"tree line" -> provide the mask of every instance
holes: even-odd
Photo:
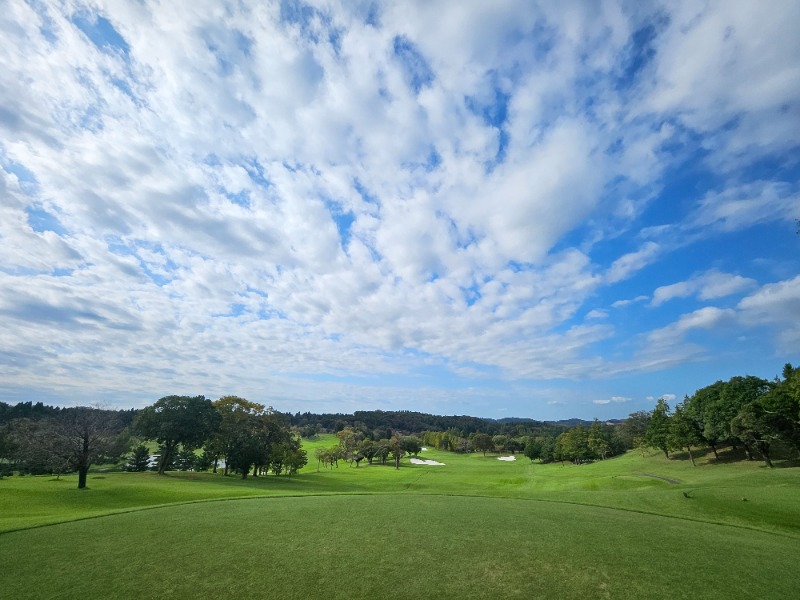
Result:
[[[634,447],[648,447],[660,450],[669,459],[670,452],[685,451],[690,461],[695,464],[693,449],[710,448],[718,460],[721,447],[730,447],[734,450],[742,449],[747,460],[759,458],[772,468],[773,449],[778,446],[800,454],[800,370],[788,363],[783,367],[782,376],[771,381],[753,376],[736,376],[726,381],[719,381],[698,390],[691,396],[687,396],[672,409],[664,398],[660,398],[652,411],[645,413],[633,413],[625,422],[634,433],[633,442]]]
[[[632,449],[654,448],[664,453],[684,452],[693,465],[697,448],[710,448],[717,459],[723,446],[742,451],[748,460],[759,458],[771,467],[775,447],[800,453],[800,369],[786,363],[781,376],[771,381],[748,375],[717,382],[700,389],[671,408],[665,398],[659,398],[653,410],[634,412],[621,422],[579,422],[574,426],[523,419],[492,420],[461,416],[443,417],[408,411],[359,411],[351,415],[282,414],[270,407],[235,396],[224,396],[213,402],[203,396],[167,396],[141,410],[106,410],[88,407],[58,408],[25,401],[14,406],[0,402],[0,476],[14,472],[36,474],[78,472],[78,487],[85,487],[90,465],[125,460],[128,470],[216,470],[221,464],[225,475],[233,472],[244,478],[268,473],[293,475],[308,462],[299,436],[312,437],[321,432],[335,433],[340,441],[334,447],[316,449],[317,467],[336,468],[341,460],[354,464],[386,464],[390,457],[399,469],[401,457],[416,454],[425,446],[455,452],[486,452],[519,453],[540,462],[569,461],[579,464],[608,458]],[[159,445],[154,456],[144,442],[149,441]]]
[[[213,402],[203,396],[172,396],[164,397],[140,411],[116,411],[90,407],[56,409],[38,404],[22,403],[13,408],[2,404],[0,427],[0,476],[14,472],[36,474],[78,472],[78,488],[86,488],[87,474],[91,465],[126,461],[126,469],[134,471],[143,471],[153,467],[160,475],[171,469],[198,470],[216,469],[221,460],[225,473],[234,472],[245,478],[269,473],[292,475],[306,464],[307,458],[299,439],[291,430],[286,416],[269,407],[234,396],[225,396]],[[152,457],[146,441],[158,443],[158,451]]]
[[[679,452],[695,465],[695,454],[699,449],[709,448],[718,460],[720,448],[730,448],[735,456],[740,449],[746,460],[762,459],[770,468],[776,446],[787,456],[790,452],[800,456],[800,370],[788,363],[783,367],[782,376],[771,381],[750,375],[733,377],[727,381],[718,381],[700,389],[671,408],[666,398],[659,398],[653,410],[635,412],[619,423],[602,423],[596,420],[588,427],[581,423],[561,433],[538,434],[510,441],[524,444],[523,453],[532,460],[538,459],[542,462],[569,461],[580,464],[617,455],[631,449],[656,449],[670,459],[672,453]],[[490,440],[477,435],[458,442],[461,448],[471,450],[493,449],[497,451],[513,450],[513,446],[504,445],[503,436],[496,436]]]

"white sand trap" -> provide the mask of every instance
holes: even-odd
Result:
[[[445,463],[438,462],[434,460],[424,460],[416,458],[411,458],[410,461],[413,464],[421,465],[438,466],[445,466]]]
[[[506,461],[515,461],[517,457],[513,456],[502,456],[497,458],[499,459],[497,460]]]

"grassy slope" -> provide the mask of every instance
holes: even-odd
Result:
[[[404,597],[693,597],[702,589],[702,597],[792,597],[800,587],[800,577],[793,564],[800,551],[799,469],[767,469],[756,463],[710,464],[705,460],[695,469],[687,462],[634,454],[584,466],[497,461],[496,456],[460,455],[431,451],[423,454],[447,464],[443,467],[411,466],[341,467],[317,472],[312,447],[336,443],[332,436],[316,441],[309,451],[311,462],[298,476],[242,480],[206,474],[90,474],[88,491],[75,490],[75,478],[13,477],[0,481],[0,536],[0,588],[11,597],[298,597]],[[76,522],[67,521],[131,510],[138,512]],[[56,522],[63,525],[11,532],[16,529]],[[648,473],[681,481],[676,485],[641,474]],[[237,502],[184,503],[238,497]],[[139,508],[176,504],[143,512]]]
[[[655,453],[644,458],[634,452],[614,459],[583,466],[532,463],[523,457],[511,464],[498,461],[495,455],[458,455],[431,450],[423,454],[447,464],[443,467],[415,466],[405,463],[399,471],[389,466],[374,465],[357,468],[341,463],[338,469],[318,471],[311,446],[311,462],[299,475],[242,480],[203,473],[176,473],[164,478],[151,473],[113,473],[89,474],[89,490],[75,490],[75,477],[63,477],[58,482],[49,477],[13,477],[0,481],[0,532],[149,506],[198,500],[266,495],[271,496],[353,493],[413,493],[527,498],[594,505],[722,523],[800,536],[800,504],[796,500],[800,475],[797,469],[766,469],[760,463],[746,462],[718,465],[703,462],[695,469],[685,460],[667,460]],[[677,486],[641,474],[649,473],[681,481]],[[330,446],[337,440],[332,436],[324,436],[313,445]]]

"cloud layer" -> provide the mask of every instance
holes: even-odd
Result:
[[[139,406],[171,392],[248,395],[291,411],[378,406],[489,414],[505,401],[513,413],[535,416],[564,395],[568,417],[598,404],[618,405],[654,392],[619,378],[709,359],[726,339],[759,337],[758,357],[791,358],[800,337],[797,243],[790,226],[797,216],[800,125],[799,8],[796,2],[776,2],[768,12],[757,4],[584,5],[575,10],[526,2],[434,4],[420,3],[46,3],[14,1],[0,16],[0,198],[0,386],[9,400],[37,394],[65,402],[81,397]],[[601,392],[584,396],[580,387],[554,392],[553,382],[600,380]],[[694,384],[675,370],[676,386]]]

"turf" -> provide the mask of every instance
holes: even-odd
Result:
[[[800,540],[783,538],[770,534],[610,509],[517,499],[427,496],[370,495],[256,499],[174,506],[0,535],[0,554],[4,559],[3,591],[10,598],[255,598],[421,598],[581,598],[792,597],[800,583],[793,559],[800,553]],[[730,549],[724,553],[725,568],[720,568],[719,549]],[[754,568],[755,556],[771,557]]]
[[[634,454],[583,466],[498,461],[496,455],[463,455],[429,451],[423,455],[446,463],[445,467],[379,465],[318,470],[314,460],[296,477],[262,477],[255,480],[208,474],[90,473],[88,490],[76,490],[74,477],[11,477],[0,481],[0,590],[9,598],[136,597],[297,597],[543,597],[625,598],[736,597],[783,598],[795,596],[800,584],[793,562],[800,553],[800,510],[797,468],[767,469],[756,463],[713,464],[706,456],[695,469],[688,462]],[[332,446],[336,439],[326,435],[314,445]]]

